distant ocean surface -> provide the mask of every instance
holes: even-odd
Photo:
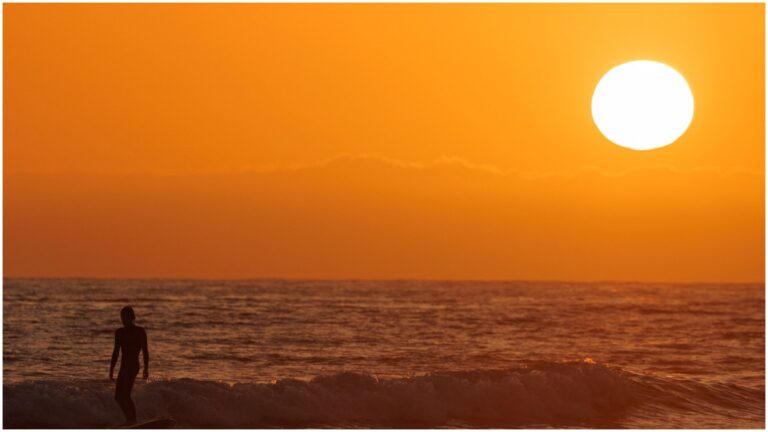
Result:
[[[764,285],[680,285],[658,284],[398,281],[212,281],[42,279],[5,279],[3,290],[3,414],[5,427],[105,427],[124,421],[113,397],[113,385],[107,379],[114,334],[122,305],[134,306],[138,325],[147,328],[151,358],[149,382],[138,381],[133,393],[140,419],[172,416],[184,427],[478,427],[535,428],[558,427],[641,428],[763,428],[765,424],[765,318]]]

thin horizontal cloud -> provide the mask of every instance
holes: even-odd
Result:
[[[420,170],[428,170],[440,167],[456,167],[471,171],[475,171],[497,176],[517,176],[524,179],[532,180],[545,178],[560,177],[569,178],[584,174],[595,174],[610,177],[616,177],[651,171],[663,171],[678,174],[712,174],[724,176],[734,175],[765,176],[763,171],[750,170],[736,167],[729,168],[715,167],[703,167],[681,168],[669,165],[651,165],[625,170],[611,170],[593,166],[583,166],[568,170],[546,171],[514,170],[504,170],[493,165],[477,163],[457,156],[441,156],[431,161],[425,162],[406,161],[382,155],[372,154],[342,154],[316,162],[256,168],[244,167],[238,172],[247,173],[268,173],[288,171],[298,171],[316,168],[331,168],[343,164],[366,163],[375,162],[384,165],[398,168]]]
[[[465,171],[497,177],[515,177],[527,180],[535,180],[555,178],[572,178],[584,175],[598,175],[608,177],[617,177],[646,172],[666,172],[674,174],[711,174],[721,176],[743,175],[750,176],[765,176],[764,171],[751,170],[738,167],[719,167],[705,166],[682,168],[670,165],[648,165],[625,170],[613,170],[595,166],[580,166],[572,169],[547,171],[535,170],[506,170],[491,164],[478,163],[458,156],[442,155],[430,161],[408,161],[378,154],[363,153],[359,154],[345,153],[313,162],[286,164],[274,164],[254,166],[249,164],[230,170],[201,170],[171,171],[159,169],[145,170],[74,171],[70,170],[38,172],[6,170],[5,175],[66,175],[70,174],[83,175],[172,176],[267,174],[294,172],[321,169],[331,169],[348,166],[377,164],[381,166],[409,170],[428,171],[441,168],[457,168]]]
[[[381,155],[371,154],[341,154],[319,161],[315,162],[277,166],[272,166],[257,168],[246,167],[240,170],[241,172],[266,173],[285,171],[297,171],[315,168],[323,168],[346,163],[375,162],[385,165],[398,168],[421,170],[427,170],[431,168],[442,166],[454,166],[473,171],[480,171],[495,175],[505,175],[505,172],[501,169],[492,165],[482,164],[475,163],[459,157],[453,156],[441,156],[430,162],[421,162],[405,161]]]

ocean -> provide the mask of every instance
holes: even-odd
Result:
[[[763,428],[765,424],[765,286],[752,284],[691,284],[506,282],[390,281],[3,279],[3,418],[5,427],[101,427],[119,425],[124,419],[113,398],[114,386],[108,379],[109,361],[121,306],[132,305],[139,325],[148,330],[150,358],[150,381],[138,380],[133,392],[140,420],[171,416],[183,427],[252,428],[290,427],[635,428]]]

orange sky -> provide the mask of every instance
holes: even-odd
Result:
[[[597,5],[312,5],[4,4],[4,267],[6,276],[385,278],[527,279],[678,281],[764,281],[764,6],[760,4]],[[672,146],[648,152],[634,152],[609,143],[591,122],[590,98],[598,79],[611,67],[638,58],[669,63],[687,78],[697,106],[691,129]]]

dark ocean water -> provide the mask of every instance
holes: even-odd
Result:
[[[137,312],[137,323],[148,330],[151,358],[151,380],[137,383],[134,394],[140,418],[172,416],[184,427],[498,427],[763,428],[765,423],[765,306],[763,285],[680,285],[658,284],[396,281],[179,281],[157,280],[5,279],[3,295],[3,371],[4,423],[6,427],[99,427],[119,424],[123,419],[112,397],[113,385],[107,379],[110,355],[121,306],[131,304]]]

